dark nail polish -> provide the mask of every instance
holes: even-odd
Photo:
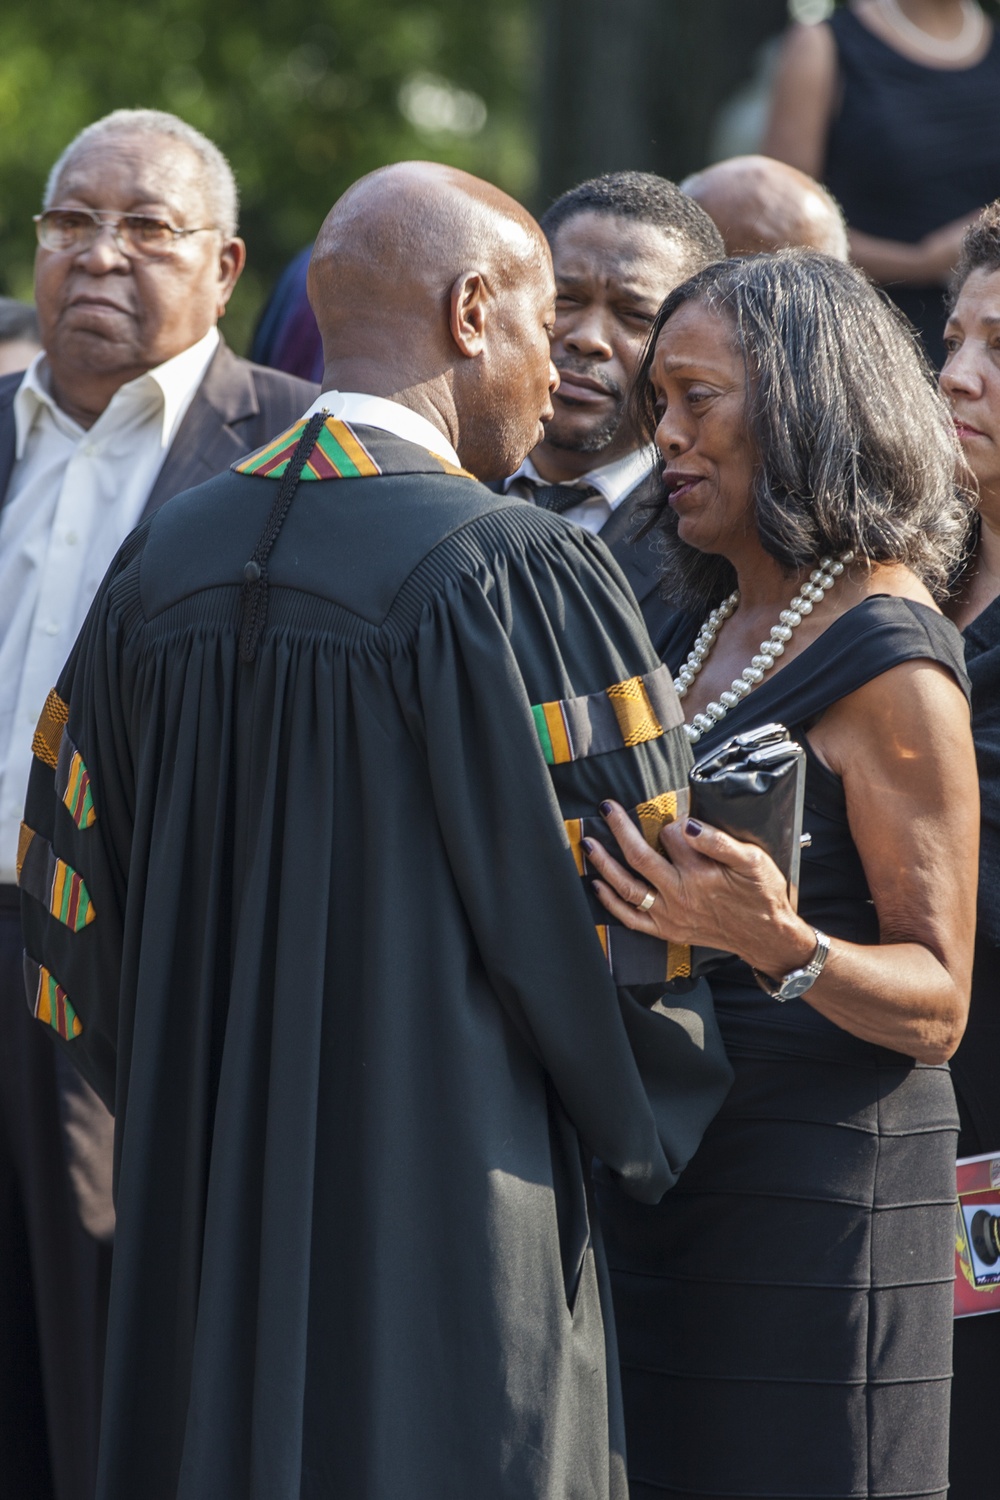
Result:
[[[582,848],[587,855],[592,854],[594,847],[594,843],[588,838],[582,838],[580,842]]]
[[[608,817],[613,811],[612,805],[609,801],[605,801],[600,804],[599,810],[604,817]]]
[[[693,819],[688,819],[685,826],[685,830],[688,835],[692,837],[698,837],[704,829],[702,824]]]

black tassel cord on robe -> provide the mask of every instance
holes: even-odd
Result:
[[[661,1004],[667,953],[639,955],[606,930],[579,866],[581,824],[612,794],[656,827],[676,810],[690,759],[677,711],[621,575],[600,542],[537,508],[494,496],[432,455],[387,434],[327,423],[268,557],[253,554],[276,495],[265,475],[290,459],[300,428],[249,464],[175,500],[129,540],[107,577],[40,731],[56,750],[34,768],[26,820],[71,878],[84,880],[95,918],[78,929],[42,890],[23,894],[33,1004],[116,1113],[118,1208],[98,1500],[626,1500],[622,1421],[602,1253],[592,1225],[587,1159],[596,1152],[630,1193],[655,1202],[691,1155],[730,1078],[704,983],[680,982]],[[266,616],[250,663],[240,656],[248,557],[267,568]],[[641,975],[655,962],[662,981],[652,993],[617,989],[602,945]]]

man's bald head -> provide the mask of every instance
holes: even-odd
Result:
[[[350,322],[355,311],[347,282],[353,275],[369,286],[377,278],[390,287],[406,282],[440,291],[471,265],[489,267],[503,276],[509,263],[541,268],[547,262],[546,240],[538,225],[520,204],[496,187],[461,170],[436,163],[404,162],[378,169],[353,184],[331,209],[317,237],[309,274],[309,287],[317,317]]]
[[[403,401],[444,426],[466,465],[481,477],[499,477],[517,466],[541,434],[540,421],[551,415],[548,332],[554,301],[551,257],[541,229],[519,204],[494,186],[456,169],[432,163],[409,162],[383,168],[359,180],[337,201],[320,230],[309,268],[308,293],[324,343],[326,388],[354,389]]]
[[[686,179],[681,188],[698,202],[715,222],[724,238],[728,255],[768,252],[797,247],[817,249],[840,260],[848,260],[847,226],[837,203],[818,182],[801,171],[769,157],[754,155],[732,158],[716,164]]]

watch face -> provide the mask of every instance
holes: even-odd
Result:
[[[782,1000],[788,1000],[800,997],[814,984],[814,976],[805,972],[800,971],[799,973],[789,976],[781,986],[779,993]]]

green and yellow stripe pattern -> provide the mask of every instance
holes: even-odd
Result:
[[[83,1026],[65,991],[48,969],[24,954],[24,970],[29,1009],[34,1017],[52,1028],[64,1040],[72,1040],[82,1034]]]
[[[64,733],[59,751],[55,775],[55,790],[77,828],[83,831],[93,826],[96,816],[89,773],[82,757],[68,735]]]
[[[22,822],[19,839],[16,873],[19,887],[45,906],[51,915],[74,932],[80,932],[94,921],[96,914],[88,889],[81,875],[55,854],[49,842]]]
[[[314,448],[300,476],[303,481],[378,476],[383,471],[349,425],[328,416],[320,431]],[[236,473],[278,479],[283,475],[307,423],[304,418],[264,447],[234,466]]]

